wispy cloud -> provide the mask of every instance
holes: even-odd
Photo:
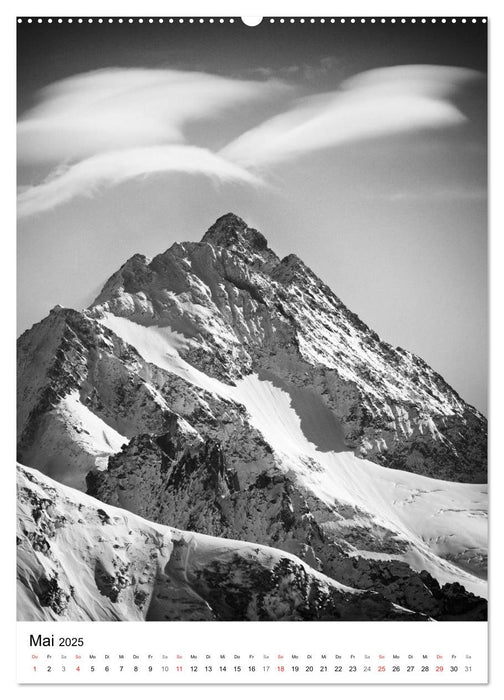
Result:
[[[201,174],[221,182],[235,181],[257,186],[259,179],[250,172],[260,172],[273,164],[287,162],[302,155],[354,141],[428,128],[460,125],[467,119],[451,98],[468,81],[480,79],[480,73],[466,69],[438,66],[397,66],[367,71],[344,81],[338,90],[310,96],[291,104],[290,109],[271,118],[239,136],[218,153],[187,143],[190,124],[201,122],[203,134],[205,124],[222,118],[235,109],[235,125],[245,105],[250,116],[254,106],[267,104],[270,110],[292,96],[296,88],[271,76],[264,80],[240,80],[199,72],[145,69],[104,69],[74,76],[50,85],[40,94],[38,102],[18,123],[18,152],[20,164],[35,172],[42,166],[49,169],[49,176],[42,182],[32,182],[19,193],[18,215],[24,217],[50,210],[78,196],[89,196],[129,179],[165,172]],[[335,58],[322,59],[318,71],[333,69]]]
[[[251,76],[260,76],[264,78],[273,78],[302,83],[308,81],[313,82],[327,77],[328,74],[336,70],[342,64],[342,59],[335,56],[325,56],[313,63],[306,63],[292,64],[273,68],[261,66],[254,67],[246,72]]]
[[[237,80],[199,72],[152,69],[103,69],[64,79],[45,88],[39,95],[39,103],[22,117],[18,124],[18,156],[21,163],[38,163],[71,162],[98,153],[125,148],[184,142],[184,128],[191,123],[214,119],[227,111],[240,109],[245,103],[267,100],[288,88],[278,80],[258,81]]]
[[[18,217],[22,218],[50,210],[78,196],[91,196],[107,187],[135,178],[162,173],[179,173],[203,175],[220,182],[236,182],[256,186],[260,184],[260,180],[240,167],[205,149],[192,146],[168,145],[114,151],[92,156],[66,168],[60,168],[46,180],[40,184],[25,189],[18,196]]]
[[[462,124],[467,118],[450,99],[464,84],[481,78],[480,73],[468,69],[442,66],[417,66],[413,65],[376,69],[359,74],[344,82],[337,91],[311,96],[299,101],[289,110],[270,119],[240,136],[221,150],[221,155],[246,167],[259,167],[292,159],[311,152],[355,141],[428,128],[437,128]]]
[[[392,202],[405,202],[409,203],[414,201],[437,202],[442,202],[442,203],[463,201],[472,202],[486,201],[488,194],[486,188],[476,186],[472,188],[460,185],[460,186],[443,187],[434,189],[400,190],[387,193],[372,193],[369,198],[382,199]]]
[[[246,104],[268,101],[292,90],[286,84],[274,79],[258,81],[233,79],[199,72],[155,69],[105,69],[73,76],[50,85],[41,92],[36,106],[22,116],[18,124],[18,162],[27,169],[42,165],[50,169],[47,179],[24,188],[18,196],[18,217],[25,217],[49,210],[78,196],[88,196],[131,178],[166,172],[182,172],[188,174],[202,174],[220,181],[236,181],[242,183],[257,184],[258,180],[243,169],[206,149],[187,144],[185,130],[190,124],[218,119],[231,110],[239,111]]]

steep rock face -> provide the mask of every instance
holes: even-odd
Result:
[[[348,586],[379,592],[389,601],[436,619],[486,619],[486,602],[459,585],[460,570],[452,569],[452,582],[442,585],[427,571],[415,571],[405,562],[418,560],[421,552],[400,531],[387,528],[372,514],[338,500],[329,507],[317,499],[290,474],[274,468],[262,473],[247,488],[241,488],[236,471],[228,468],[221,446],[211,440],[203,444],[192,444],[181,456],[167,435],[154,440],[148,435],[133,439],[120,453],[110,458],[108,470],[91,472],[88,476],[89,493],[106,503],[126,508],[146,518],[181,528],[224,538],[237,538],[266,544],[294,554],[315,569]],[[427,562],[435,574],[440,574],[444,562]],[[456,606],[452,607],[453,590],[458,590]]]
[[[141,369],[145,364],[136,351],[94,320],[79,312],[68,309],[57,308],[45,319],[24,333],[18,341],[18,457],[28,464],[37,465],[46,473],[69,485],[85,489],[85,474],[96,466],[105,467],[110,454],[117,452],[138,431],[162,433],[173,426],[176,417],[158,393],[141,377]]]
[[[265,237],[232,214],[218,220],[199,243],[176,244],[151,261],[137,254],[112,276],[91,308],[83,312],[56,307],[49,316],[20,337],[18,348],[18,444],[20,460],[65,484],[85,490],[103,502],[164,525],[229,540],[237,539],[275,547],[338,583],[379,593],[384,599],[435,619],[480,619],[485,616],[486,574],[486,487],[486,421],[460,399],[432,369],[410,353],[383,343],[294,255],[281,260],[268,247]],[[204,614],[192,598],[177,618],[155,606],[152,619],[191,619]],[[44,600],[59,597],[52,582],[38,591]],[[95,562],[99,584],[107,589],[110,574]],[[116,608],[86,613],[116,620]],[[211,567],[217,583],[223,572],[220,561]]]
[[[163,399],[146,396],[148,375],[128,344],[108,333],[107,316],[122,318],[144,328],[166,332],[183,360],[207,374],[229,383],[254,371],[296,396],[299,392],[312,393],[326,408],[333,421],[325,433],[331,450],[336,440],[343,448],[384,465],[448,480],[481,483],[486,481],[486,420],[465,402],[418,357],[380,341],[295,255],[280,261],[268,247],[265,238],[232,214],[218,220],[199,243],[176,244],[150,262],[139,254],[130,259],[107,283],[88,314],[60,308],[20,337],[18,354],[18,415],[20,459],[61,474],[48,445],[40,461],[40,443],[52,432],[65,444],[59,453],[70,451],[74,437],[65,435],[57,411],[59,401],[70,392],[78,389],[80,401],[126,439],[143,431],[150,405]],[[107,411],[100,385],[114,382],[113,393],[123,393],[122,408]],[[96,465],[96,458],[117,451],[103,449],[99,455],[91,454],[79,472]],[[148,432],[162,432],[152,425]]]
[[[199,243],[176,244],[151,261],[135,255],[107,283],[92,307],[96,316],[109,313],[145,326],[167,327],[184,337],[179,354],[192,365],[210,375],[228,382],[252,372],[266,372],[294,388],[314,388],[341,425],[346,446],[359,455],[391,467],[451,480],[482,482],[486,481],[486,422],[483,416],[467,404],[422,360],[411,353],[385,343],[354,314],[293,254],[281,260],[267,247],[266,239],[235,215],[225,215],[214,224]]]
[[[24,620],[315,620],[422,619],[419,615],[392,604],[379,594],[355,590],[337,583],[315,571],[295,557],[271,548],[245,542],[221,540],[150,523],[125,511],[108,506],[49,479],[35,470],[18,467],[18,619]]]

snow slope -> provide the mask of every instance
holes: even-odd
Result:
[[[101,500],[104,509],[125,508],[151,522],[220,538],[220,541],[255,542],[260,553],[267,545],[299,558],[305,565],[351,587],[377,593],[390,603],[373,618],[390,614],[391,603],[434,619],[486,619],[487,421],[418,356],[384,342],[293,254],[280,261],[263,236],[231,213],[217,220],[199,243],[179,243],[150,260],[134,254],[109,280],[89,310],[55,309],[18,339],[18,460]],[[186,582],[169,589],[181,603],[167,610],[164,604],[167,580],[159,569],[148,578],[150,589],[137,591],[143,574],[134,568],[152,554],[157,562],[160,556],[159,536],[135,527],[109,542],[109,520],[90,510],[88,522],[73,519],[64,546],[79,552],[79,561],[113,607],[99,597],[101,611],[87,606],[84,619],[193,619],[194,616],[268,616],[263,603],[250,598],[258,580],[280,583],[287,567],[296,569],[295,581],[312,576],[279,559],[267,572],[259,562],[218,558],[188,576],[178,566],[170,581]],[[67,555],[45,534],[55,527],[50,514],[41,519],[50,498],[25,513],[20,561],[26,586],[46,609],[74,606],[77,586],[66,580]],[[227,607],[214,591],[240,584],[240,612]],[[88,527],[97,540],[132,555],[111,557],[88,540]],[[199,562],[203,549],[183,540],[177,550]],[[52,487],[44,487],[59,501],[73,501]],[[56,568],[49,577],[42,575],[48,556]],[[293,606],[287,590],[274,604]],[[229,578],[233,564],[241,582]]]
[[[121,447],[128,443],[128,439],[106,423],[82,403],[78,391],[74,390],[62,398],[56,406],[44,416],[40,439],[35,450],[26,452],[25,456],[28,461],[37,460],[46,474],[68,485],[84,490],[86,475],[93,468],[104,469],[107,465],[109,456],[120,451]]]
[[[254,372],[272,372],[279,379],[316,392],[340,423],[345,445],[357,455],[389,467],[453,481],[486,483],[486,418],[468,404],[430,366],[412,353],[384,342],[341,301],[295,254],[281,259],[268,247],[266,238],[233,213],[220,217],[209,229],[200,242],[177,243],[149,261],[137,253],[110,278],[88,312],[93,318],[107,312],[145,326],[156,327],[161,335],[170,330],[185,337],[179,352],[184,359],[207,375],[228,383]]]
[[[126,511],[106,505],[78,491],[62,485],[33,469],[18,466],[18,620],[193,620],[420,619],[417,615],[385,600],[379,595],[347,587],[312,569],[298,558],[277,549],[246,542],[212,537],[151,523]]]
[[[483,577],[475,576],[456,565],[468,558],[485,556],[487,537],[487,485],[449,482],[395,469],[389,469],[357,457],[350,451],[321,451],[303,432],[300,414],[311,413],[313,425],[327,421],[324,404],[307,399],[307,405],[303,407],[301,394],[296,396],[296,412],[289,392],[269,381],[252,374],[235,381],[235,387],[208,376],[192,366],[179,355],[180,333],[175,344],[172,329],[140,325],[126,318],[105,314],[99,321],[134,347],[144,359],[207,391],[245,406],[252,425],[259,430],[275,452],[279,463],[287,471],[294,472],[298,480],[317,497],[330,506],[336,501],[348,503],[371,515],[368,526],[381,525],[392,530],[412,545],[402,558],[418,571],[426,569],[441,583],[458,581],[475,594],[486,597],[486,582]],[[362,556],[368,555],[365,551],[355,551]],[[310,435],[317,442],[318,435]]]

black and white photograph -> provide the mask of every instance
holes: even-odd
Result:
[[[238,18],[55,18],[50,22],[19,20],[17,47],[17,335],[17,620],[39,622],[303,622],[308,631],[312,622],[474,622],[487,620],[487,427],[488,405],[487,138],[487,26],[483,19],[368,21],[333,18],[265,18],[253,28]]]

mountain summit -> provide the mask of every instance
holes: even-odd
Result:
[[[215,245],[223,247],[232,247],[237,244],[249,246],[257,250],[263,250],[267,249],[268,245],[266,238],[258,231],[248,226],[243,219],[233,213],[229,213],[219,218],[208,230],[202,238],[202,242],[206,242]]]
[[[344,586],[372,591],[392,604],[435,619],[478,619],[484,614],[486,541],[486,420],[418,356],[384,342],[355,314],[293,253],[282,260],[269,248],[266,238],[233,213],[216,220],[199,242],[177,243],[151,260],[136,254],[111,276],[91,307],[83,311],[58,308],[20,337],[18,347],[18,451],[20,461],[69,486],[83,490],[112,507],[125,509],[160,525],[276,548]],[[298,610],[292,619],[304,619]]]

